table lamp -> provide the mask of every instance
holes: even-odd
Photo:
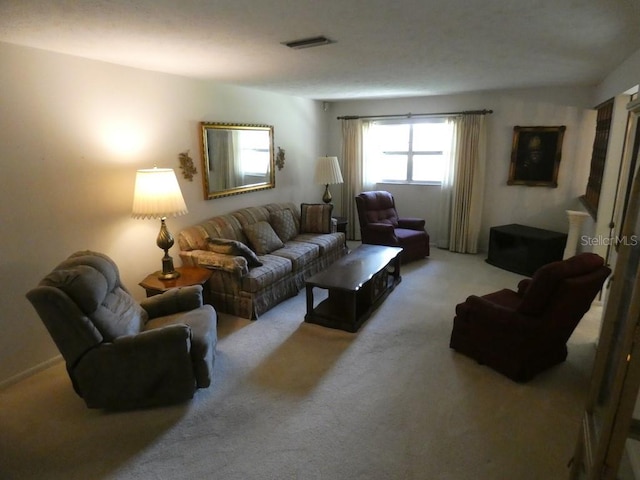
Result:
[[[154,168],[137,170],[132,212],[132,218],[160,218],[161,226],[156,243],[165,252],[162,261],[162,271],[158,273],[158,278],[165,280],[177,278],[181,274],[174,269],[173,260],[167,251],[174,245],[174,240],[165,223],[166,217],[170,215],[174,217],[188,213],[174,170],[167,168]]]
[[[329,188],[329,184],[338,184],[343,183],[343,179],[337,157],[332,156],[330,157],[319,157],[317,162],[315,174],[315,184],[325,184],[325,191],[322,200],[327,204],[331,202],[332,198]]]

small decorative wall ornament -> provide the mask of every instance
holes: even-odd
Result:
[[[277,151],[275,163],[279,170],[281,170],[284,168],[285,160],[285,150],[280,147],[277,147]]]
[[[193,176],[197,174],[197,170],[194,165],[193,160],[189,157],[189,152],[188,150],[179,154],[180,167],[182,171],[184,178],[190,181],[193,181]]]

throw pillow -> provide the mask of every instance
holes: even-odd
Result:
[[[208,238],[208,250],[213,252],[218,253],[236,256],[241,256],[245,258],[249,267],[253,267],[262,266],[263,264],[251,249],[241,242],[229,239],[213,238]]]
[[[285,246],[269,223],[265,221],[261,221],[250,225],[245,226],[243,230],[254,250],[259,255],[264,255]]]
[[[301,203],[301,233],[331,233],[331,216],[333,205],[331,204],[313,204]]]
[[[270,214],[270,222],[277,235],[283,242],[287,242],[296,236],[298,232],[292,212],[288,209],[282,209],[284,210],[275,211]]]

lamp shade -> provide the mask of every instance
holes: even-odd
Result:
[[[174,170],[166,168],[155,168],[138,170],[136,177],[132,213],[132,218],[163,218],[169,216],[179,216],[188,213],[187,208],[178,183]]]
[[[319,157],[316,167],[315,178],[315,184],[336,184],[343,183],[343,179],[337,157],[333,156],[329,157]]]

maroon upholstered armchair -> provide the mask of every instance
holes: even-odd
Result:
[[[528,381],[538,373],[564,361],[567,356],[566,343],[577,325],[586,312],[611,271],[604,263],[602,257],[592,253],[582,253],[568,259],[547,264],[537,270],[532,277],[520,281],[517,292],[505,289],[481,297],[473,295],[468,297],[465,302],[457,305],[449,347],[486,365],[518,382]]]
[[[358,213],[362,243],[403,247],[401,259],[403,263],[429,256],[429,236],[425,229],[425,219],[400,217],[396,209],[394,198],[388,191],[369,191],[358,194],[355,198]]]

